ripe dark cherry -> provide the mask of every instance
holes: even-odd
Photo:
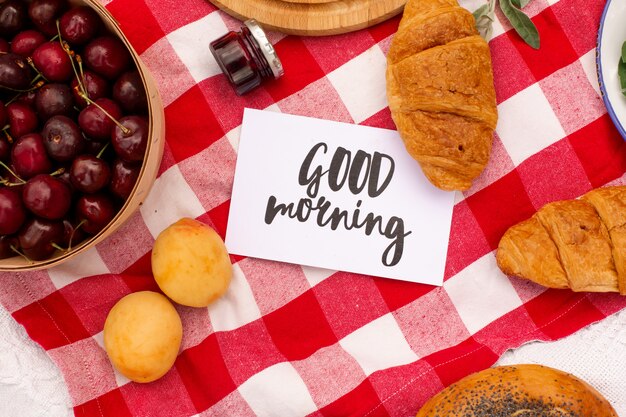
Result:
[[[26,212],[21,199],[18,193],[6,187],[4,188],[0,188],[0,235],[9,235],[17,232],[22,225],[26,218]]]
[[[85,144],[85,140],[80,130],[74,121],[66,116],[58,115],[50,118],[44,126],[42,133],[43,138],[46,149],[51,158],[60,162],[66,162],[70,161],[83,151]]]
[[[12,53],[0,54],[0,87],[2,87],[14,90],[23,90],[28,89],[33,78],[32,71],[29,65],[23,57]]]
[[[124,45],[118,38],[106,35],[95,39],[88,43],[84,49],[83,58],[86,64],[90,69],[108,79],[114,79],[121,75],[129,66],[131,62],[131,58],[127,49]]]
[[[0,5],[0,36],[7,37],[9,38],[16,34],[26,23],[26,12],[23,2],[16,0],[8,0]]]
[[[30,4],[28,10],[28,15],[35,26],[42,32],[49,36],[54,36],[57,32],[56,21],[65,8],[67,2],[60,0],[33,0]]]
[[[85,220],[82,227],[84,231],[90,234],[96,234],[106,226],[113,218],[116,212],[115,207],[111,199],[107,195],[100,193],[95,194],[86,194],[80,197],[76,204],[76,210],[79,220]]]
[[[48,157],[42,136],[37,133],[31,133],[21,137],[14,143],[11,154],[11,161],[14,169],[17,175],[26,180],[38,174],[46,173],[50,172],[52,165]]]
[[[9,42],[2,38],[0,38],[0,53],[7,53],[10,51],[10,47]]]
[[[34,217],[26,222],[18,234],[18,239],[21,250],[30,260],[42,260],[50,257],[56,250],[53,245],[62,243],[64,230],[62,221],[55,221]]]
[[[72,115],[74,102],[72,93],[68,85],[57,83],[46,84],[37,91],[36,98],[36,109],[42,121],[45,121],[51,117],[57,115],[64,115],[68,116]]]
[[[91,71],[85,69],[83,76],[83,82],[88,94],[89,98],[94,101],[100,98],[109,96],[110,89],[108,83],[105,79]],[[78,93],[76,89],[78,86],[78,82],[76,78],[74,78],[71,83],[71,87],[75,102],[79,108],[85,108],[88,104]]]
[[[122,113],[118,105],[112,100],[105,98],[100,98],[94,102],[98,105],[90,104],[80,112],[78,119],[78,123],[80,127],[87,136],[97,141],[105,141],[110,138],[112,129],[115,125],[114,121],[110,118],[97,106],[99,106],[107,112],[111,116],[116,120],[121,119]]]
[[[58,41],[51,41],[40,45],[33,53],[32,58],[36,68],[43,74],[45,78],[52,82],[64,82],[69,81],[73,74],[71,62],[69,57]]]
[[[101,21],[98,15],[92,8],[85,6],[78,6],[64,13],[60,20],[60,29],[63,39],[73,45],[83,45],[89,41],[99,32],[101,25]]]
[[[139,175],[141,167],[141,164],[137,163],[133,164],[125,162],[119,159],[116,159],[113,164],[111,170],[111,181],[109,187],[110,192],[125,201],[131,193]]]
[[[55,220],[63,218],[68,211],[71,205],[71,194],[70,190],[64,182],[50,175],[44,174],[40,174],[29,180],[22,190],[22,199],[25,207],[37,216],[51,220]]]
[[[147,99],[145,90],[140,76],[138,71],[134,70],[121,75],[113,86],[113,97],[127,113],[145,113],[147,110]]]
[[[111,177],[110,168],[106,162],[92,155],[81,155],[74,159],[70,171],[70,179],[74,187],[78,190],[87,193],[93,193],[98,191],[108,185]]]
[[[35,49],[48,40],[46,38],[42,33],[35,30],[26,30],[17,34],[13,39],[10,46],[12,52],[18,55],[22,56],[27,57],[31,56]]]
[[[19,248],[19,244],[18,240],[16,236],[6,235],[0,235],[0,259],[3,259],[15,256],[18,254],[11,248]]]
[[[126,116],[119,120],[120,124],[127,128],[130,132],[126,135],[119,126],[115,126],[111,134],[111,142],[118,156],[125,161],[130,162],[138,162],[143,160],[148,141],[148,123],[145,118],[138,116]]]
[[[10,126],[9,133],[15,138],[16,138],[35,131],[38,125],[38,119],[34,110],[30,106],[17,102],[7,105],[7,110],[8,122]]]

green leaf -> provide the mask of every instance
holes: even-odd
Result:
[[[480,20],[479,19],[487,14],[489,8],[489,4],[483,4],[485,5],[481,6],[473,12],[473,15],[476,21]]]
[[[491,37],[493,30],[493,21],[487,16],[483,16],[477,23],[476,27],[481,37],[487,41],[489,41]]]
[[[485,40],[489,41],[491,39],[493,31],[493,26],[491,23],[489,26],[485,28],[485,29],[481,34]]]
[[[626,62],[626,42],[624,42],[622,46],[621,55],[621,59],[625,64]]]
[[[476,23],[476,27],[481,36],[488,42],[491,37],[493,30],[493,23],[495,20],[494,12],[495,10],[495,4],[496,0],[489,0],[488,3],[481,6],[476,10],[473,13]]]
[[[622,60],[620,60],[618,64],[618,73],[620,84],[622,94],[626,96],[626,63]]]
[[[520,36],[526,43],[535,49],[539,49],[540,45],[540,39],[538,31],[536,27],[529,17],[519,9],[512,5],[512,0],[500,0],[500,6],[503,13]]]
[[[520,9],[522,9],[527,6],[530,2],[532,0],[511,0],[512,4],[516,7]]]

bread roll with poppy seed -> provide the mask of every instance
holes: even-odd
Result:
[[[591,386],[574,376],[558,370],[538,365],[515,365],[491,368],[471,375],[450,386],[429,400],[416,415],[419,417],[617,417],[616,413],[608,401]]]

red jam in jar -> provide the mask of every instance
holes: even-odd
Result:
[[[243,95],[260,85],[264,79],[271,77],[277,79],[284,74],[283,66],[267,36],[262,28],[253,18],[245,22],[240,32],[230,32],[210,44],[210,49],[213,55],[238,95]]]

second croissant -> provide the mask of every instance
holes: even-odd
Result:
[[[529,219],[510,228],[501,239],[496,256],[499,268],[506,274],[528,279],[547,287],[556,288],[570,288],[574,291],[595,292],[617,292],[626,296],[626,186],[613,186],[594,190],[584,195],[580,199],[559,201],[547,204]]]

